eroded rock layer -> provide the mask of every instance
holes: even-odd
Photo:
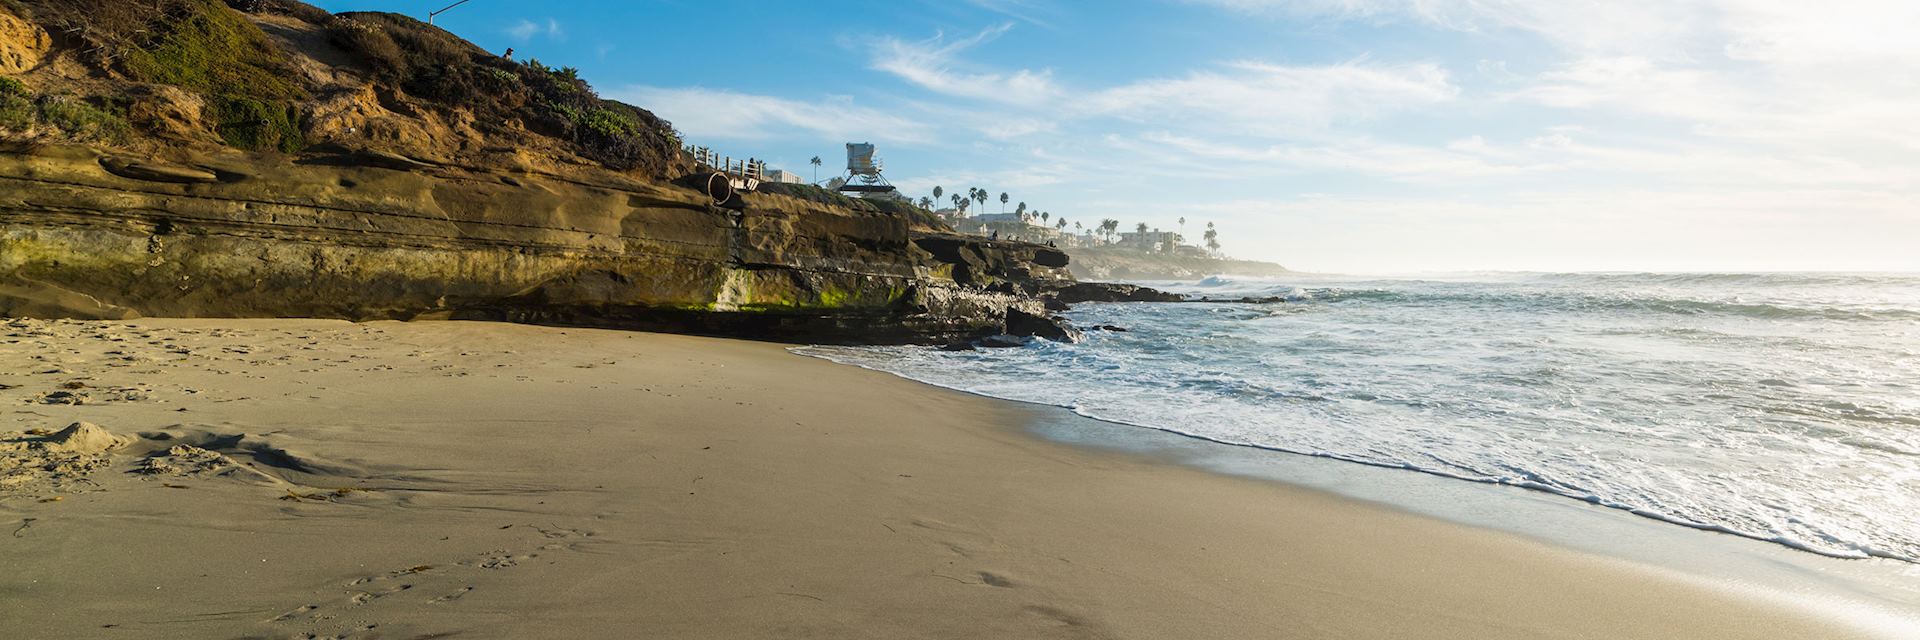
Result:
[[[942,236],[936,252],[921,248],[900,216],[841,208],[778,195],[751,194],[740,211],[711,207],[704,195],[678,186],[596,172],[592,180],[541,172],[462,167],[421,161],[385,162],[348,150],[309,152],[296,157],[233,151],[166,163],[77,146],[39,145],[0,152],[0,315],[125,318],[143,315],[203,317],[290,316],[356,319],[488,319],[676,330],[810,341],[933,342],[1004,332],[1008,308],[1042,314],[1029,283],[1064,278],[1064,257],[1042,247]]]

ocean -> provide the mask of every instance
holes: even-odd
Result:
[[[1141,284],[1200,297],[1281,296],[1284,303],[1085,303],[1064,314],[1080,326],[1117,325],[1128,332],[1091,331],[1081,344],[1037,342],[1021,348],[952,352],[923,347],[805,347],[803,353],[983,395],[1065,407],[1088,417],[1284,455],[1307,455],[1542,491],[1681,525],[1740,535],[1830,556],[1920,562],[1920,274],[1748,273],[1502,273],[1385,277],[1310,275],[1276,279],[1217,278]]]

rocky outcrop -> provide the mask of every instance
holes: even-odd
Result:
[[[915,234],[914,243],[942,263],[952,265],[950,276],[954,281],[968,285],[1016,290],[1026,294],[1036,294],[1043,287],[1072,281],[1072,276],[1065,271],[1069,261],[1067,254],[1055,248],[1023,242],[992,240],[976,236],[948,232]]]
[[[1135,285],[1116,283],[1088,282],[1073,282],[1046,287],[1044,294],[1048,300],[1063,304],[1074,304],[1086,302],[1182,302],[1188,299],[1184,296]]]
[[[1008,308],[1005,326],[1007,335],[1036,337],[1061,342],[1079,342],[1082,338],[1082,333],[1068,323],[1060,319],[1039,313],[1032,313],[1016,308]]]
[[[1281,276],[1292,273],[1281,265],[1265,262],[1155,253],[1124,246],[1106,246],[1073,249],[1071,271],[1075,277],[1086,280],[1196,280],[1215,275],[1228,274],[1247,276]]]
[[[16,15],[6,3],[0,3],[0,74],[16,74],[28,71],[39,65],[41,61],[52,45],[51,37],[43,28]]]
[[[807,341],[934,342],[1005,333],[1009,313],[1045,315],[1029,280],[1056,268],[1029,261],[1049,249],[957,237],[938,240],[942,253],[927,251],[899,216],[840,208],[776,195],[750,194],[742,210],[719,209],[690,189],[607,173],[562,175],[375,161],[362,152],[312,153],[298,157],[232,152],[166,163],[73,146],[41,146],[0,151],[0,315],[123,318],[141,316],[284,316],[371,319],[484,319],[670,330]]]

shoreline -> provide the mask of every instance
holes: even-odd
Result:
[[[1421,469],[1216,439],[1168,428],[1123,422],[1082,413],[1070,407],[949,386],[816,351],[816,346],[788,347],[791,353],[890,376],[919,385],[1027,407],[1037,416],[1025,430],[1036,437],[1089,450],[1115,452],[1221,475],[1253,479],[1357,501],[1462,526],[1518,536],[1547,545],[1674,572],[1710,584],[1740,584],[1822,600],[1822,607],[1848,609],[1848,615],[1909,634],[1920,630],[1920,563],[1883,555],[1840,556],[1716,527],[1700,526],[1524,485],[1485,481]],[[1780,602],[1787,606],[1811,606],[1788,598]],[[1807,589],[1806,579],[1820,582],[1819,589]]]
[[[369,637],[458,632],[490,637],[656,633],[679,637],[1492,637],[1890,637],[1891,630],[1789,605],[1757,586],[1721,583],[1298,486],[1202,470],[1142,452],[1106,451],[1045,437],[1033,408],[790,353],[781,345],[695,337],[483,323],[370,323],[288,320],[145,320],[122,323],[45,322],[0,349],[8,413],[0,431],[58,427],[83,419],[116,433],[198,442],[270,477],[245,483],[228,476],[137,476],[124,453],[71,494],[0,497],[0,524],[28,522],[0,553],[12,568],[0,623],[57,637],[89,637],[104,628],[188,636],[311,633]],[[83,379],[100,400],[80,406],[25,403],[65,381]]]
[[[1569,501],[1569,506],[1591,506],[1663,524],[1705,533],[1718,534],[1766,544],[1831,560],[1848,561],[1891,562],[1920,574],[1920,561],[1892,554],[1863,552],[1852,554],[1826,552],[1796,541],[1765,537],[1721,526],[1690,521],[1631,505],[1603,502],[1589,496],[1558,491],[1546,485],[1488,480],[1444,472],[1438,469],[1386,464],[1357,458],[1220,439],[1167,427],[1125,421],[1082,413],[1072,407],[1040,401],[1004,397],[964,388],[944,385],[907,374],[869,366],[816,351],[817,344],[789,348],[792,353],[894,376],[911,382],[994,400],[1065,412],[1076,418],[1127,428],[1148,430],[1213,446],[1287,456],[1297,456],[1388,471],[1398,471],[1488,487],[1515,489]],[[1085,443],[1090,446],[1108,448],[1099,443]],[[1280,482],[1294,484],[1282,478],[1269,478]]]

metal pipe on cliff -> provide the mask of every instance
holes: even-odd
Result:
[[[707,175],[704,181],[706,194],[710,197],[715,206],[722,206],[732,200],[736,194],[731,178],[723,172],[714,172]]]

